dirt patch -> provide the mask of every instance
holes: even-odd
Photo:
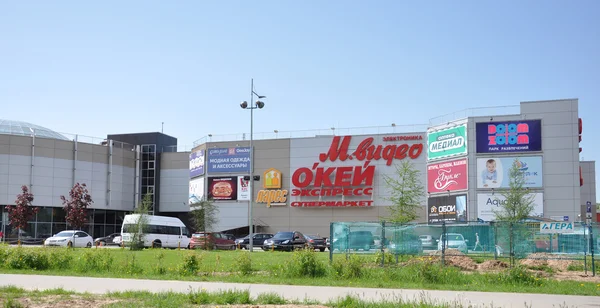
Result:
[[[23,307],[34,308],[53,308],[66,307],[75,308],[98,307],[104,307],[105,305],[112,304],[120,302],[119,300],[108,299],[92,298],[84,298],[77,296],[52,296],[47,296],[40,298],[32,298],[26,297],[13,300],[20,303]]]
[[[560,272],[564,272],[568,271],[569,266],[578,263],[574,260],[569,260],[567,256],[556,255],[547,253],[536,253],[528,255],[526,259],[520,261],[520,264],[530,267],[536,267],[547,266],[555,270]]]
[[[492,271],[503,270],[509,268],[508,264],[502,261],[498,260],[488,260],[484,262],[480,264],[479,263],[478,269],[486,271]]]
[[[552,278],[558,280],[570,280],[584,282],[591,282],[593,283],[600,284],[600,276],[594,276],[596,277],[591,276],[591,272],[589,270],[587,275],[583,272],[566,271],[564,272],[559,272],[555,274],[554,274]]]

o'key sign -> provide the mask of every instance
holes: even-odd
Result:
[[[569,222],[541,222],[540,225],[540,233],[545,234],[566,233],[573,233],[574,231],[574,227],[573,223]]]

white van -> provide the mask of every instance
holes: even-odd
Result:
[[[189,248],[191,234],[187,228],[180,219],[172,217],[146,215],[147,219],[148,230],[143,237],[144,247],[148,247],[159,248],[163,247],[172,248]],[[140,214],[131,214],[124,217],[121,233],[123,244],[128,245],[131,243],[133,235],[131,231],[136,225],[139,218],[140,218]]]

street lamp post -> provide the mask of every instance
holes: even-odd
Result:
[[[250,168],[249,185],[250,195],[248,216],[249,228],[249,251],[252,252],[253,250],[253,234],[254,236],[253,227],[253,197],[254,187],[253,182],[255,181],[254,172],[254,160],[253,137],[253,110],[259,108],[257,109],[262,109],[264,106],[264,102],[258,100],[254,103],[254,98],[255,94],[258,99],[266,98],[266,96],[262,96],[257,94],[254,90],[253,79],[251,79],[251,100],[250,105],[244,100],[240,105],[242,109],[250,109],[250,124],[251,128],[250,135]]]

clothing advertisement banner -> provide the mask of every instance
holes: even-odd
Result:
[[[233,201],[237,200],[238,194],[238,176],[234,176],[230,177],[208,177],[208,198],[217,201]]]
[[[191,180],[189,183],[189,204],[191,205],[195,203],[197,203],[203,200],[204,198],[204,184],[205,182],[203,177],[199,177],[201,178],[196,178]]]
[[[490,194],[485,193],[477,195],[477,206],[478,218],[486,222],[494,221],[496,216],[494,211],[500,211],[503,209],[500,207],[505,201],[506,203],[506,198],[502,194],[498,193]],[[534,193],[526,195],[529,196],[533,195],[533,210],[530,216],[537,217],[543,217],[543,193]]]
[[[233,147],[231,148],[214,148],[208,149],[208,173],[250,173],[250,147]]]
[[[542,151],[542,145],[541,120],[523,120],[521,121],[487,122],[480,123],[476,123],[476,153],[504,153],[527,152],[537,152]]]
[[[453,191],[468,190],[467,158],[455,160],[430,164],[427,167],[427,173],[428,193],[447,193],[448,190]]]
[[[467,154],[467,128],[465,124],[454,127],[433,131],[429,131],[427,135],[428,143],[428,160],[435,160],[450,157],[463,155]]]
[[[200,151],[191,152],[190,155],[189,165],[190,173],[190,178],[194,178],[200,176],[204,174],[204,170],[205,160],[204,150],[198,150]]]
[[[467,222],[467,194],[460,194],[462,195],[440,196],[428,198],[428,222],[431,224],[446,222],[446,223]]]
[[[244,181],[244,176],[238,176],[237,181],[237,200],[240,201],[249,201],[250,199],[249,181],[245,180]]]
[[[499,157],[477,158],[477,188],[483,189],[490,188],[510,188],[510,170],[515,163],[526,179],[523,187],[532,188],[539,188],[543,187],[543,160],[542,156],[516,157]]]

